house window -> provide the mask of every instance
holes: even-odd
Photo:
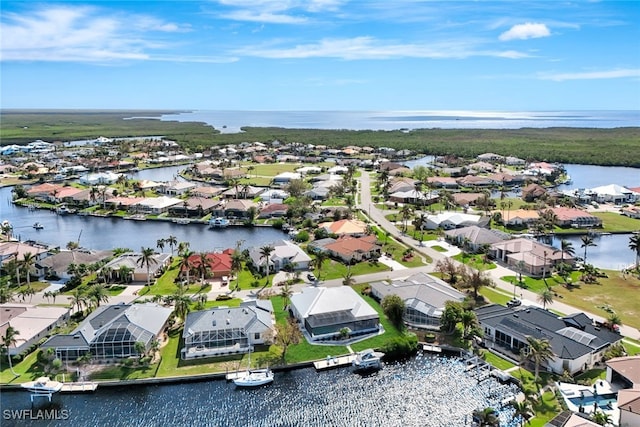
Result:
[[[260,338],[260,333],[255,333],[254,335],[254,339],[257,340],[261,339]]]

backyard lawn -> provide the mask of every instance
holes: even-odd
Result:
[[[488,270],[497,268],[495,262],[485,262],[485,256],[482,254],[465,254],[464,252],[457,255],[453,256],[454,259],[467,265],[475,269],[480,270]]]
[[[613,212],[593,212],[593,215],[601,219],[603,223],[602,231],[607,232],[619,232],[623,231],[627,232],[640,230],[640,219],[635,219]]]

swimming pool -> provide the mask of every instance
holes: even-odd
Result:
[[[617,402],[617,398],[616,394],[594,395],[590,393],[584,393],[584,397],[575,397],[567,398],[570,402],[579,407],[581,405],[584,407],[591,406],[596,402],[599,408],[612,408],[612,405]]]

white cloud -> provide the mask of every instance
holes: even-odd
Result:
[[[640,78],[640,69],[615,69],[617,70],[598,71],[567,73],[552,73],[540,74],[537,78],[544,80],[560,81],[577,80],[594,80],[607,79],[630,78]]]
[[[518,24],[513,26],[508,30],[499,36],[499,40],[506,41],[518,39],[522,40],[534,38],[549,37],[551,33],[547,26],[541,23],[527,23],[523,24]]]
[[[304,13],[318,13],[328,11],[333,12],[337,11],[344,2],[343,0],[218,0],[221,5],[233,8],[233,10],[221,14],[222,18],[238,21],[256,22],[278,24],[302,24],[308,22],[310,18]]]
[[[402,43],[382,41],[366,36],[351,38],[345,38],[323,39],[315,43],[300,44],[290,47],[276,47],[265,45],[255,46],[237,50],[234,54],[249,56],[278,59],[333,58],[351,60],[374,60],[408,58],[459,59],[475,56],[485,56],[509,58],[513,59],[527,57],[527,54],[515,51],[496,51],[475,49],[473,43],[461,41],[452,41],[436,43],[432,42],[426,44]]]
[[[308,18],[302,17],[298,17],[280,13],[262,12],[256,12],[248,10],[238,10],[222,15],[222,17],[227,19],[239,21],[244,21],[265,23],[286,24],[300,24],[306,22]]]

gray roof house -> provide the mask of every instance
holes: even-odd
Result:
[[[493,304],[475,309],[480,325],[484,332],[484,341],[487,347],[516,361],[522,348],[527,348],[527,336],[548,340],[554,354],[554,358],[541,367],[558,375],[566,371],[572,374],[593,368],[595,364],[603,360],[604,353],[611,345],[620,341],[624,337],[605,328],[598,327],[589,317],[582,313],[561,317],[556,314],[538,307],[526,307],[516,310],[499,305]]]
[[[445,238],[450,241],[459,246],[463,246],[466,242],[470,251],[475,252],[479,252],[483,245],[490,245],[496,243],[501,242],[510,238],[509,234],[503,232],[499,230],[485,228],[473,225],[474,226],[469,226],[445,231]]]
[[[350,336],[377,334],[381,329],[378,313],[359,295],[351,287],[343,286],[330,288],[320,287],[306,287],[299,293],[293,294],[290,299],[290,308],[293,314],[301,323],[305,337],[310,341],[317,341],[330,340],[340,336],[340,331],[344,328],[348,328]]]
[[[142,267],[139,261],[141,257],[141,253],[137,252],[127,252],[107,263],[103,268],[110,271],[110,278],[118,276],[120,267],[125,266],[131,270],[131,281],[136,282],[147,282],[147,266]],[[164,270],[171,262],[171,254],[167,253],[155,253],[152,257],[153,261],[149,264],[149,275],[152,280],[161,274]],[[118,278],[123,282],[128,282],[124,278]]]
[[[100,306],[93,312],[70,334],[58,334],[48,339],[40,348],[54,348],[57,357],[64,361],[73,361],[84,354],[90,351],[93,360],[107,360],[140,356],[135,348],[135,342],[142,342],[145,346],[145,351],[150,349],[152,341],[156,339],[161,334],[165,327],[168,319],[173,310],[153,303],[139,304],[122,304]]]
[[[465,296],[442,280],[423,273],[417,273],[404,280],[396,280],[391,282],[381,281],[371,283],[371,295],[380,301],[387,295],[398,295],[405,303],[405,311],[403,317],[405,323],[415,328],[436,329],[440,328],[440,320],[447,301],[463,302]]]
[[[265,344],[271,336],[275,323],[273,312],[273,307],[270,300],[254,300],[244,302],[238,307],[229,308],[225,307],[214,308],[203,311],[191,312],[187,315],[182,336],[184,343],[181,352],[181,359],[193,359],[203,357],[212,357],[230,354],[246,353],[256,344]]]
[[[36,266],[39,275],[45,275],[54,274],[62,279],[68,279],[72,276],[66,272],[70,264],[92,264],[103,260],[113,255],[113,251],[106,251],[86,250],[80,249],[71,251],[65,250],[37,261]]]

